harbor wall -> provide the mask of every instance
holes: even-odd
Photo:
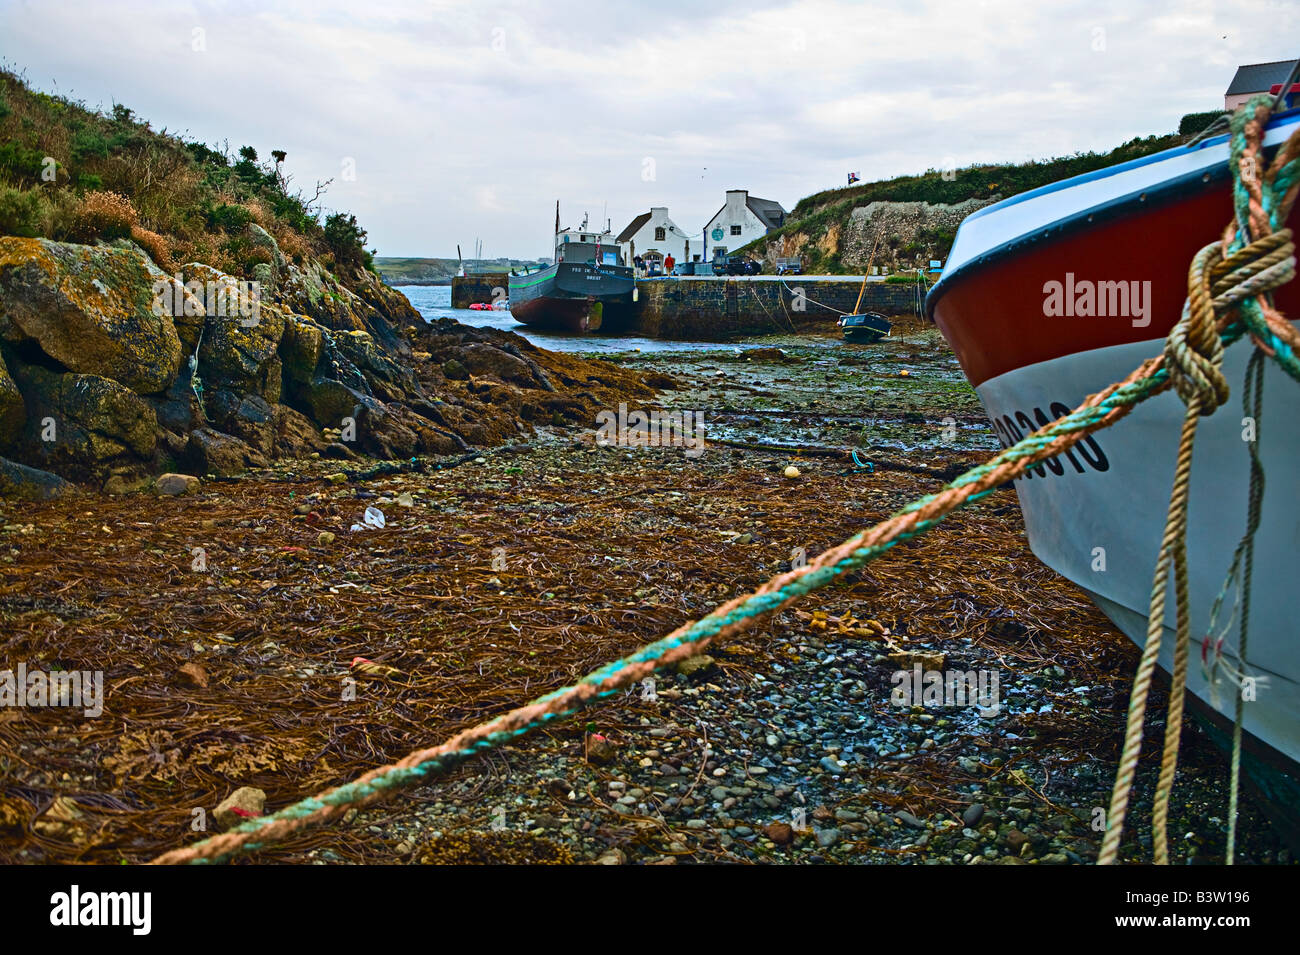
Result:
[[[494,289],[502,289],[495,296],[499,298],[506,298],[508,294],[508,271],[475,273],[464,276],[454,276],[451,281],[451,308],[467,308],[472,304],[492,304],[494,300]]]
[[[722,340],[734,336],[789,331],[838,319],[841,313],[853,312],[862,286],[861,278],[845,280],[792,276],[782,281],[750,278],[668,278],[637,281],[638,301],[618,317],[606,311],[607,322],[620,319],[627,331],[651,337],[690,340]],[[858,311],[890,315],[915,314],[918,303],[915,285],[878,282],[867,283]]]

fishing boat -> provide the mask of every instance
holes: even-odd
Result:
[[[1165,336],[1182,314],[1189,262],[1200,248],[1220,236],[1233,211],[1227,137],[1221,135],[1046,186],[980,209],[960,225],[943,276],[926,297],[927,312],[950,343],[1005,447],[1054,420],[1162,351]],[[1062,455],[1037,465],[1015,482],[1032,550],[1045,564],[1083,589],[1119,629],[1140,646],[1145,642],[1151,586],[1166,517],[1185,407],[1172,389],[1142,404],[1112,426],[1091,435]],[[1294,488],[1300,469],[1300,386],[1270,362],[1266,370],[1258,448],[1268,483],[1255,549],[1247,654],[1241,660],[1236,624],[1223,644],[1224,662],[1238,677],[1214,680],[1194,657],[1188,673],[1189,702],[1212,735],[1222,740],[1233,719],[1241,673],[1256,677],[1257,698],[1244,706],[1243,772],[1262,791],[1293,843],[1300,829],[1300,628],[1292,587],[1300,520]],[[1193,640],[1201,641],[1246,525],[1249,473],[1241,400],[1244,370],[1252,348],[1248,339],[1225,351],[1223,370],[1233,391],[1228,404],[1201,421],[1192,466],[1186,543]],[[1300,126],[1300,109],[1273,114],[1263,141],[1267,156]],[[1300,315],[1300,280],[1277,289],[1275,303],[1289,319]],[[1170,598],[1158,664],[1168,673],[1174,648],[1174,601]],[[1293,212],[1287,225],[1300,230],[1300,215]]]
[[[842,328],[843,339],[847,341],[858,341],[875,342],[888,335],[892,329],[892,324],[883,316],[877,313],[846,314],[837,324]]]
[[[545,328],[580,333],[598,330],[602,323],[605,306],[631,303],[635,280],[633,269],[625,262],[622,251],[610,229],[592,231],[585,216],[579,229],[560,228],[559,205],[557,201],[554,243],[554,265],[539,270],[510,275],[509,280],[510,312],[519,323]]]

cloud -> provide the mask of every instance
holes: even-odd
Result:
[[[325,203],[355,212],[382,255],[442,255],[480,236],[493,254],[547,254],[556,198],[567,220],[611,218],[616,230],[651,205],[666,205],[680,226],[692,233],[720,206],[725,188],[742,188],[790,207],[801,197],[840,182],[849,168],[872,180],[943,165],[1025,159],[1114,146],[1135,136],[1170,131],[1183,113],[1216,108],[1237,64],[1293,56],[1300,18],[1292,7],[1261,0],[1131,0],[1127,2],[833,2],[829,0],[666,0],[642,5],[520,0],[497,2],[302,0],[173,3],[100,0],[92,4],[17,3],[0,7],[0,50],[36,84],[100,104],[122,101],[155,124],[207,141],[285,149],[298,186],[334,177]],[[355,180],[340,175],[348,158],[355,162]]]

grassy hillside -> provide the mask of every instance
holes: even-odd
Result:
[[[783,239],[794,242],[801,248],[807,270],[834,274],[854,271],[840,262],[840,236],[847,233],[852,210],[877,202],[923,202],[953,206],[971,199],[1006,198],[1050,183],[1167,149],[1187,141],[1187,135],[1168,134],[1134,139],[1106,153],[1091,152],[1024,163],[983,164],[945,171],[930,169],[921,174],[859,184],[822,191],[799,200],[785,225],[740,250],[747,255],[766,255],[770,249],[780,249]],[[942,228],[907,237],[904,246],[894,245],[905,254],[946,259],[957,230]]]
[[[366,235],[353,216],[339,213],[323,217],[318,201],[328,183],[316,183],[310,190],[294,189],[285,170],[286,152],[275,148],[265,160],[249,145],[232,154],[227,146],[215,147],[152,128],[120,103],[104,114],[83,103],[32,89],[20,75],[0,69],[0,234],[84,242],[130,237],[167,270],[189,261],[200,261],[234,275],[247,275],[256,263],[268,261],[272,253],[248,226],[256,223],[274,237],[285,256],[300,264],[308,258],[319,259],[346,283],[348,273],[359,267],[373,268],[372,255],[364,246]]]

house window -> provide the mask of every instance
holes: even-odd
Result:
[[[742,227],[739,225],[732,225],[730,228],[730,234],[734,236],[738,236],[742,234]]]
[[[666,241],[666,229],[663,227],[657,227],[655,230],[655,241]]]

